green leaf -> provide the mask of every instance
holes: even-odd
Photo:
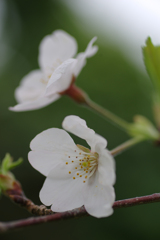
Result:
[[[8,168],[11,164],[13,160],[9,153],[6,153],[6,154],[2,162],[1,169],[2,169],[2,173],[5,174],[7,173],[8,169]]]
[[[155,91],[158,92],[159,97],[160,95],[160,46],[154,46],[152,42],[150,37],[148,37],[148,39],[146,41],[146,46],[142,48],[144,60],[145,65],[148,73],[152,81],[155,88]]]
[[[13,159],[9,153],[7,153],[2,161],[2,163],[0,167],[0,173],[5,174],[3,175],[7,174],[8,171],[18,166],[22,163],[23,159],[21,158],[20,157],[17,161],[13,162]]]
[[[13,162],[8,166],[8,170],[10,170],[20,165],[23,161],[22,157],[21,159],[20,157],[17,161]]]

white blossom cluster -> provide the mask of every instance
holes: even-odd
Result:
[[[46,179],[40,193],[40,198],[43,204],[50,206],[54,212],[60,212],[74,209],[84,205],[87,212],[91,215],[97,217],[105,217],[110,215],[114,212],[112,207],[115,200],[115,194],[113,186],[115,182],[115,165],[114,160],[109,151],[106,149],[107,143],[106,139],[97,134],[87,126],[84,120],[77,116],[72,115],[65,118],[62,125],[65,130],[54,128],[49,129],[38,134],[31,142],[30,146],[31,150],[28,155],[29,161],[34,168],[44,175]],[[97,51],[98,47],[93,45],[96,39],[96,36],[91,40],[84,52],[80,53],[75,57],[77,50],[77,44],[75,39],[67,33],[61,30],[57,30],[50,35],[46,36],[42,41],[39,48],[39,58],[38,58],[40,69],[32,71],[22,79],[20,86],[16,89],[15,94],[18,104],[9,109],[13,111],[23,111],[39,109],[51,103],[60,98],[63,92],[70,88],[74,80],[78,75],[86,63],[86,59],[94,55]],[[71,137],[66,131],[67,131],[85,140],[90,147],[89,149],[80,145],[76,145]]]

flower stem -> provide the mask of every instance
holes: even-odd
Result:
[[[85,102],[86,106],[95,111],[98,113],[99,113],[112,123],[113,123],[122,129],[126,131],[128,130],[129,123],[128,123],[124,120],[120,118],[111,112],[102,107],[88,98],[84,99],[86,100]]]
[[[80,217],[84,216],[88,216],[88,214],[83,206],[80,208],[74,209],[70,211],[58,213],[51,215],[36,217],[29,218],[16,221],[8,222],[0,222],[0,233],[2,233],[6,232],[10,230],[15,230],[20,228],[39,224],[54,221],[65,220],[67,219]],[[113,203],[113,208],[116,209],[118,208],[129,207],[145,204],[157,202],[160,202],[160,193],[154,193],[154,194],[146,196],[138,197],[122,200],[115,201],[114,205]]]
[[[114,156],[115,156],[121,153],[129,148],[142,141],[145,140],[144,138],[136,137],[134,138],[133,138],[125,142],[112,150],[109,152]]]
[[[122,129],[126,131],[128,131],[128,129],[129,123],[128,123],[124,120],[120,118],[114,114],[97,104],[91,100],[85,92],[74,84],[75,80],[75,77],[73,77],[72,82],[73,82],[70,86],[66,91],[59,93],[62,95],[67,95],[71,98],[78,103],[88,107],[89,109],[93,110],[98,113],[105,117],[108,120],[112,123],[113,123],[118,126]]]

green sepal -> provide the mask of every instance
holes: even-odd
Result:
[[[133,137],[139,137],[145,139],[155,140],[159,140],[160,138],[160,134],[156,128],[154,126],[148,119],[143,116],[139,115],[138,115],[134,117],[134,123],[129,125],[128,129],[128,133]]]

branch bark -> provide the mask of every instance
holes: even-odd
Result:
[[[9,189],[5,191],[3,191],[3,194],[6,196],[17,205],[24,208],[29,212],[34,215],[41,216],[53,214],[53,212],[49,209],[47,209],[44,205],[40,205],[40,206],[34,204],[31,200],[26,197],[20,184],[18,181],[15,181],[12,189]]]
[[[29,218],[27,219],[23,219],[18,221],[6,222],[0,222],[0,233],[3,233],[7,231],[25,227],[29,226],[43,223],[53,221],[65,220],[66,219],[75,218],[84,216],[88,216],[88,214],[85,209],[84,206],[80,208],[79,208],[69,211],[60,213],[56,213],[51,215],[36,217]],[[151,195],[133,198],[122,200],[116,201],[113,206],[114,209],[120,208],[127,207],[135,206],[149,203],[160,202],[160,193],[156,193]]]

